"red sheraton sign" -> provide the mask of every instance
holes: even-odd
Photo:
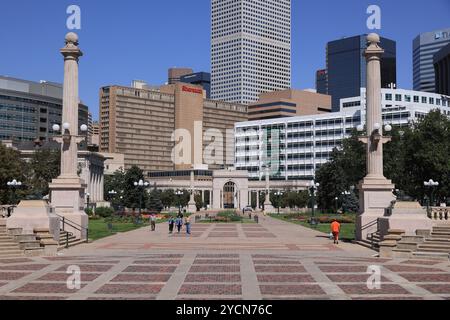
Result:
[[[185,92],[187,92],[199,94],[203,94],[203,90],[201,89],[193,88],[185,86],[183,86],[182,89]]]

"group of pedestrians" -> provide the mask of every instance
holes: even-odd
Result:
[[[186,234],[190,235],[191,233],[191,224],[190,217],[188,216],[184,218],[183,214],[179,214],[176,218],[170,217],[168,222],[169,224],[169,234],[173,234],[174,228],[175,226],[179,235],[183,227],[183,224],[186,228]]]

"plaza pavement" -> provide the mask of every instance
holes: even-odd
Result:
[[[393,299],[450,299],[450,265],[449,261],[417,260],[390,260],[375,258],[375,252],[351,243],[342,243],[336,246],[323,234],[303,227],[263,216],[258,224],[192,224],[192,235],[180,234],[169,235],[167,224],[159,224],[155,233],[146,228],[113,236],[61,252],[57,257],[24,258],[0,260],[0,300],[11,299],[58,299],[81,300],[127,299],[150,300],[242,300],[305,299],[310,300]],[[81,270],[81,289],[70,290],[66,284],[68,266],[78,266]],[[370,276],[367,272],[368,266],[378,266],[381,271],[381,289],[370,290],[366,283]]]

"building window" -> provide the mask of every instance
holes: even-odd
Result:
[[[434,103],[434,98],[429,98],[429,104],[433,105]]]
[[[414,101],[415,103],[419,103],[419,96],[414,96]]]
[[[411,96],[407,95],[405,95],[405,101],[407,102],[411,102]]]
[[[400,94],[396,94],[395,96],[395,100],[399,102],[402,101],[402,96]]]
[[[392,101],[392,94],[386,94],[385,96],[385,100],[390,101]]]
[[[421,102],[424,104],[428,103],[427,102],[427,98],[426,97],[422,97]]]

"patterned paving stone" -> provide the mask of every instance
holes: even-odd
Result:
[[[237,238],[238,236],[238,234],[236,233],[211,233],[207,236],[210,238]]]
[[[366,283],[370,276],[369,274],[365,275],[361,274],[328,274],[327,277],[332,281],[338,283]],[[391,282],[393,282],[385,277],[382,277],[381,280],[382,283]]]
[[[400,286],[395,284],[382,284],[381,289],[377,289],[371,290],[368,288],[366,284],[356,284],[352,285],[338,285],[345,293],[350,294],[356,295],[356,294],[360,295],[367,294],[365,295],[397,294],[404,294],[402,295],[411,294],[407,290]]]
[[[326,294],[319,285],[260,285],[261,294],[266,295],[322,295]]]
[[[143,297],[136,298],[128,297],[91,297],[87,298],[87,300],[94,301],[105,301],[124,300],[129,300],[127,301],[133,300],[137,300],[141,301],[142,300],[146,301],[151,300],[156,300],[156,298],[155,296],[151,297],[145,296]]]
[[[162,265],[160,264],[167,265],[177,265],[179,264],[181,260],[162,260],[156,259],[154,260],[137,260],[132,264],[135,265],[145,264],[156,265]]]
[[[135,260],[136,261],[151,259],[169,259],[182,258],[185,256],[182,254],[154,254],[150,255],[146,255],[140,258]]]
[[[136,266],[130,266],[125,269],[124,272],[141,273],[153,272],[154,273],[171,273],[175,271],[177,267],[173,266],[140,266],[134,265]]]
[[[77,292],[77,289],[69,289],[66,283],[35,283],[31,282],[13,291],[15,293],[26,293],[30,294],[37,293],[45,293],[52,294],[50,293],[59,294],[73,294]],[[86,285],[81,283],[82,288]]]
[[[397,272],[414,272],[418,273],[423,272],[442,272],[442,270],[441,269],[433,268],[428,268],[415,266],[397,265],[387,265],[384,267],[390,270],[390,271]]]
[[[422,260],[406,260],[408,261],[404,261],[400,264],[405,264],[422,265],[427,265],[431,266],[436,265],[440,263],[440,261]]]
[[[207,275],[197,274],[188,274],[185,279],[185,282],[190,283],[215,283],[219,282],[220,283],[237,282],[241,282],[241,275],[239,274],[211,274]]]
[[[48,300],[49,301],[63,300],[67,299],[64,297],[60,297],[42,296],[0,296],[0,301],[3,300],[14,300],[29,301],[33,300],[44,301]]]
[[[450,274],[448,273],[436,274],[428,274],[424,273],[412,274],[407,273],[405,274],[401,274],[399,275],[411,282],[446,282],[450,283]]]
[[[255,266],[255,267],[256,272],[263,273],[261,272],[268,273],[305,273],[306,271],[304,267],[302,266],[267,266],[257,265],[259,266]]]
[[[221,265],[229,264],[231,265],[235,264],[238,265],[240,264],[240,260],[228,259],[197,259],[194,261],[194,265],[212,265],[216,264]]]
[[[315,281],[312,276],[308,275],[279,275],[276,274],[272,275],[257,275],[258,282],[265,283],[311,283],[315,282]]]
[[[434,284],[430,285],[425,284],[419,286],[435,294],[450,294],[450,284]]]
[[[25,265],[10,265],[2,266],[1,269],[3,271],[36,271],[41,270],[50,265],[46,264],[27,264]]]
[[[33,260],[32,259],[24,258],[18,258],[16,259],[0,259],[0,264],[9,264],[24,263],[33,262]]]
[[[276,236],[272,234],[264,233],[245,233],[245,236],[248,238],[276,238]]]
[[[166,282],[170,279],[171,275],[172,274],[120,274],[115,277],[115,278],[110,281],[113,282]]]
[[[57,281],[66,282],[70,275],[71,274],[61,273],[49,273],[45,275],[36,280],[39,281]],[[93,281],[98,278],[102,274],[85,273],[81,273],[80,277],[82,282],[89,282]]]
[[[214,273],[223,272],[232,273],[236,273],[240,272],[240,266],[232,265],[218,266],[205,266],[201,265],[203,266],[192,266],[190,269],[190,273],[200,273],[207,272]]]
[[[106,284],[101,288],[96,291],[96,293],[101,294],[157,294],[160,292],[164,285],[142,284]]]
[[[380,296],[378,297],[352,297],[352,300],[383,300],[388,301],[397,300],[401,301],[402,300],[408,300],[406,301],[413,300],[422,300],[424,299],[420,297],[408,296],[401,297],[397,296],[392,297],[388,296]]]
[[[73,264],[70,265],[68,264],[57,269],[57,271],[61,271],[65,272],[67,271],[69,267],[76,265],[77,266],[80,268],[81,272],[106,272],[110,270],[113,266],[114,265],[97,265],[77,264],[79,265]]]
[[[256,254],[251,256],[253,257],[251,258],[256,259],[286,259],[286,260],[290,259],[294,260],[298,260],[298,258],[289,257],[273,255],[261,254]]]
[[[31,273],[26,273],[8,272],[0,272],[0,280],[6,280],[8,281],[17,280],[24,277],[25,276],[30,274]]]
[[[319,266],[319,267],[322,272],[333,273],[366,273],[367,271],[367,267],[365,266],[357,266],[354,265],[350,266]]]
[[[206,294],[217,295],[242,295],[242,290],[241,285],[227,285],[223,284],[219,285],[210,285],[212,284],[204,285],[199,285],[183,284],[178,294],[183,295],[189,294],[190,295],[202,295]]]
[[[239,258],[239,254],[197,254],[196,258]]]
[[[254,264],[257,265],[265,265],[269,264],[282,265],[294,265],[301,264],[300,262],[291,260],[253,260]]]

